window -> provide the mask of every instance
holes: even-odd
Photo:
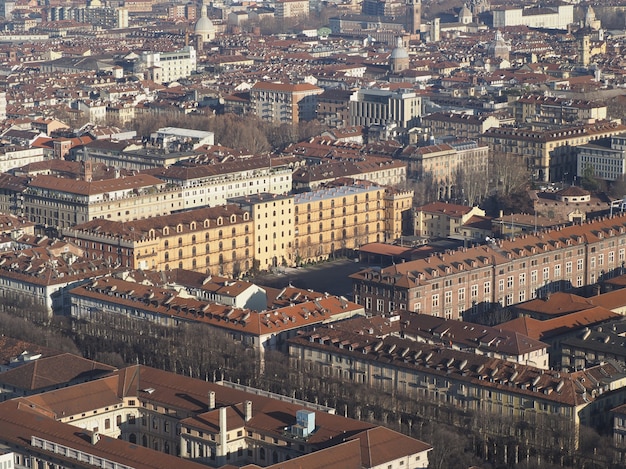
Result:
[[[544,267],[543,270],[543,279],[544,281],[549,279],[549,267]]]
[[[458,301],[460,302],[464,302],[465,300],[465,288],[459,288],[458,293]]]
[[[531,270],[531,284],[536,284],[537,282],[538,277],[537,274],[538,273],[537,270],[533,270],[532,272]]]
[[[485,282],[484,285],[484,294],[486,295],[490,294],[491,291],[490,286],[490,282]]]
[[[507,279],[507,288],[513,288],[514,282],[514,278],[513,276],[509,276]]]
[[[439,296],[438,294],[434,294],[433,296],[432,294],[432,306],[434,307],[438,307],[439,305]]]
[[[572,262],[570,261],[566,263],[566,275],[568,275],[572,273]]]
[[[583,259],[578,259],[577,262],[577,271],[582,271],[583,269]]]
[[[110,429],[111,425],[111,423],[110,418],[106,418],[104,423],[104,427],[106,431],[107,430]]]
[[[445,304],[448,305],[452,303],[452,291],[446,291],[445,294]]]
[[[504,290],[504,279],[500,279],[498,283],[498,290],[499,292],[503,292]]]
[[[384,308],[384,300],[380,299],[378,299],[377,302],[377,306],[376,310],[379,312],[382,312]]]
[[[526,274],[524,273],[520,273],[519,276],[519,286],[521,287],[525,286],[526,276]]]

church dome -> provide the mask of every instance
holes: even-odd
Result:
[[[201,36],[203,41],[206,42],[212,40],[215,36],[215,27],[212,21],[208,17],[206,11],[206,6],[202,4],[202,11],[201,16],[198,20],[195,25],[194,31],[195,35]]]
[[[468,7],[467,4],[464,4],[459,13],[458,17],[461,24],[468,24],[472,22],[473,16],[471,11]]]
[[[409,55],[407,50],[402,44],[402,39],[398,37],[396,46],[392,51],[389,58],[392,59],[408,59]]]

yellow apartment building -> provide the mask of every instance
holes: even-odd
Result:
[[[412,210],[414,191],[409,190],[403,191],[388,189],[384,197],[385,205],[385,242],[391,242],[406,234],[413,235],[412,222]]]
[[[332,187],[296,195],[294,200],[295,210],[295,241],[294,245],[297,263],[324,260],[335,253],[348,249],[354,249],[371,242],[382,242],[385,238],[385,188],[368,184],[355,184],[355,185]]]
[[[238,276],[252,269],[254,250],[253,224],[249,213],[241,209],[236,204],[210,208],[198,209],[166,216],[124,223],[106,220],[93,220],[87,223],[62,230],[64,237],[82,247],[91,259],[107,259],[113,264],[123,265],[136,269],[167,270],[177,268],[218,275]]]
[[[248,213],[253,222],[255,250],[253,256],[259,269],[264,270],[284,265],[293,265],[295,260],[294,253],[294,195],[280,195],[264,193],[247,196],[230,199],[231,202],[236,204],[242,209]]]

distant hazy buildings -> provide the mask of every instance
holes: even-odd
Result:
[[[537,28],[567,30],[568,26],[574,21],[574,8],[573,4],[562,3],[554,7],[536,6],[524,8],[520,7],[502,6],[492,9],[493,23],[493,28],[501,28],[513,26],[527,26],[531,28]]]

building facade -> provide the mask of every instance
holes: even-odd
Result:
[[[576,169],[576,154],[573,148],[591,142],[591,141],[620,134],[626,132],[626,126],[612,122],[603,122],[577,126],[561,127],[557,130],[536,130],[528,128],[491,128],[482,135],[481,141],[489,146],[492,152],[519,156],[526,164],[535,180],[546,182],[562,180],[566,174],[573,174]]]
[[[407,130],[417,125],[418,119],[422,112],[422,98],[413,91],[395,91],[371,89],[359,89],[351,95],[349,105],[350,125],[368,127],[374,125],[382,125]]]
[[[352,275],[354,300],[365,307],[366,313],[380,314],[402,309],[454,319],[496,307],[505,307],[557,291],[562,291],[594,284],[600,280],[621,274],[626,262],[626,216],[613,217],[561,228],[534,235],[527,234],[507,240],[500,240],[484,245],[444,252],[424,259],[407,262],[382,269],[369,268]]]
[[[143,220],[120,222],[99,219],[61,230],[63,236],[83,249],[89,258],[106,260],[111,263],[135,269],[156,270],[184,269],[210,274],[238,276],[251,270],[254,257],[254,243],[253,226],[248,213],[241,210],[235,205],[225,205],[219,207],[199,209]]]
[[[317,96],[323,93],[323,89],[307,83],[295,84],[264,82],[256,82],[250,90],[250,96],[251,110],[255,115],[263,120],[279,124],[286,123],[293,124],[314,119],[317,111]]]

